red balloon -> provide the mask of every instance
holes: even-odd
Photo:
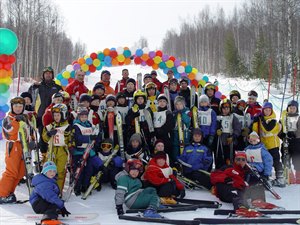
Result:
[[[96,71],[96,67],[93,65],[89,65],[89,71],[92,73]]]
[[[4,54],[3,54],[1,55],[0,56],[0,62],[4,63],[4,64],[9,62],[9,58],[8,55]]]
[[[110,57],[115,58],[119,55],[118,54],[117,51],[110,51]]]
[[[219,89],[219,87],[217,86],[215,86],[215,91],[218,91]]]
[[[191,81],[191,86],[195,86],[197,89],[198,85],[198,81],[194,79],[194,80]]]
[[[224,95],[222,95],[221,98],[222,100],[228,98]]]
[[[124,62],[118,62],[118,65],[122,66],[123,64],[124,66]]]
[[[91,53],[90,56],[90,58],[94,59],[93,60],[97,58],[98,55],[95,53]]]
[[[9,59],[9,63],[12,64],[16,61],[16,59],[14,55],[10,55],[8,57]]]
[[[176,59],[174,56],[170,56],[169,59],[173,61],[177,60]]]
[[[11,70],[11,64],[7,63],[8,64],[4,64],[3,67],[4,69],[8,71],[9,70]]]
[[[68,83],[70,83],[75,79],[73,78],[69,78],[68,81]]]
[[[150,58],[146,61],[146,63],[148,66],[152,66],[154,64],[154,60]]]
[[[73,65],[77,63],[79,62],[76,60],[72,62],[72,66]]]
[[[156,52],[156,56],[158,56],[162,57],[163,54],[162,51],[158,50]]]
[[[140,57],[137,57],[134,59],[134,63],[137,64],[141,64],[142,60]]]
[[[0,69],[3,69],[4,68],[4,64],[0,63]]]

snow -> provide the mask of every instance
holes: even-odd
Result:
[[[86,223],[100,222],[102,225],[141,224],[137,222],[118,220],[114,203],[114,190],[108,185],[104,185],[101,192],[93,191],[93,193],[87,200],[83,200],[79,197],[72,195],[71,199],[66,204],[66,208],[72,213],[94,212],[99,213],[99,217]],[[230,79],[224,78],[221,74],[209,77],[212,83],[216,77],[219,82],[220,91],[225,94],[229,94],[230,90],[235,89],[240,91],[243,99],[247,99],[247,92],[254,88],[258,92],[259,96],[258,102],[262,102],[267,95],[267,83],[263,81],[257,80]],[[29,203],[15,205],[1,205],[0,210],[0,225],[4,224],[9,225],[34,224],[34,221],[26,221],[23,214],[34,213]],[[274,188],[282,196],[282,200],[277,200],[268,192],[266,192],[267,201],[286,208],[287,209],[300,209],[300,185],[291,185],[284,188]],[[195,211],[166,213],[162,214],[166,217],[177,219],[192,219],[196,217],[213,217],[213,209],[199,209]],[[282,91],[275,87],[271,87],[271,91],[272,95],[269,100],[273,103],[275,111],[279,119],[281,105]],[[191,198],[207,200],[218,200],[216,197],[206,191],[198,190],[189,191],[188,189],[186,198]],[[114,89],[117,80],[121,78],[121,72],[124,67],[108,68],[111,72],[111,85]],[[136,78],[136,74],[140,72],[143,74],[151,71],[151,67],[127,66],[131,77]],[[19,200],[23,200],[28,199],[28,191],[26,185],[23,184],[17,187],[15,194]],[[5,167],[4,157],[5,155],[5,142],[3,139],[0,143],[0,172],[2,173]],[[86,85],[91,89],[95,83],[99,81],[100,76],[99,72],[86,77]],[[11,97],[16,96],[17,88],[17,81],[15,80],[10,90]],[[30,83],[21,81],[20,86],[21,92],[29,89]],[[162,72],[158,70],[158,77],[161,81],[165,81],[168,77]],[[232,204],[223,203],[222,209],[232,209]],[[84,221],[70,221],[69,224],[76,224]],[[291,98],[285,100],[284,109],[286,104]],[[286,215],[285,217],[296,217],[292,215]],[[291,93],[287,93],[287,97],[291,96]],[[224,216],[215,216],[217,217],[224,218]],[[272,217],[283,217],[273,215]],[[146,223],[149,224],[156,224],[154,223]]]

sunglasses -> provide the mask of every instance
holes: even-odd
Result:
[[[240,162],[245,162],[247,160],[244,158],[235,158],[235,161]]]
[[[108,143],[103,143],[102,142],[101,147],[103,150],[108,150],[112,149],[112,144]]]

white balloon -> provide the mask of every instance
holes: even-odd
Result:
[[[118,55],[123,54],[124,51],[123,47],[119,47],[115,50],[117,51]]]
[[[145,47],[142,49],[144,54],[148,54],[149,52],[149,48],[147,47]]]
[[[202,79],[202,75],[199,71],[196,75],[195,79],[198,81],[200,81]]]
[[[185,72],[185,68],[183,66],[179,66],[178,65],[177,70],[179,73],[184,73]]]
[[[71,72],[73,71],[73,65],[69,65],[66,67],[66,71]]]
[[[131,47],[130,50],[133,56],[136,52],[137,48],[135,47]]]

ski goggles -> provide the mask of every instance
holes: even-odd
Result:
[[[43,73],[46,72],[52,72],[53,74],[53,68],[49,66],[50,67],[46,67],[43,69]]]
[[[13,104],[18,104],[25,105],[25,99],[21,97],[16,97],[12,99],[11,99],[10,103]]]
[[[235,161],[238,162],[245,162],[246,160],[246,158],[235,158]]]
[[[112,144],[110,143],[102,143],[101,145],[101,149],[105,151],[113,149],[112,148]]]
[[[55,113],[60,113],[61,111],[61,109],[59,108],[52,108],[51,111]]]

